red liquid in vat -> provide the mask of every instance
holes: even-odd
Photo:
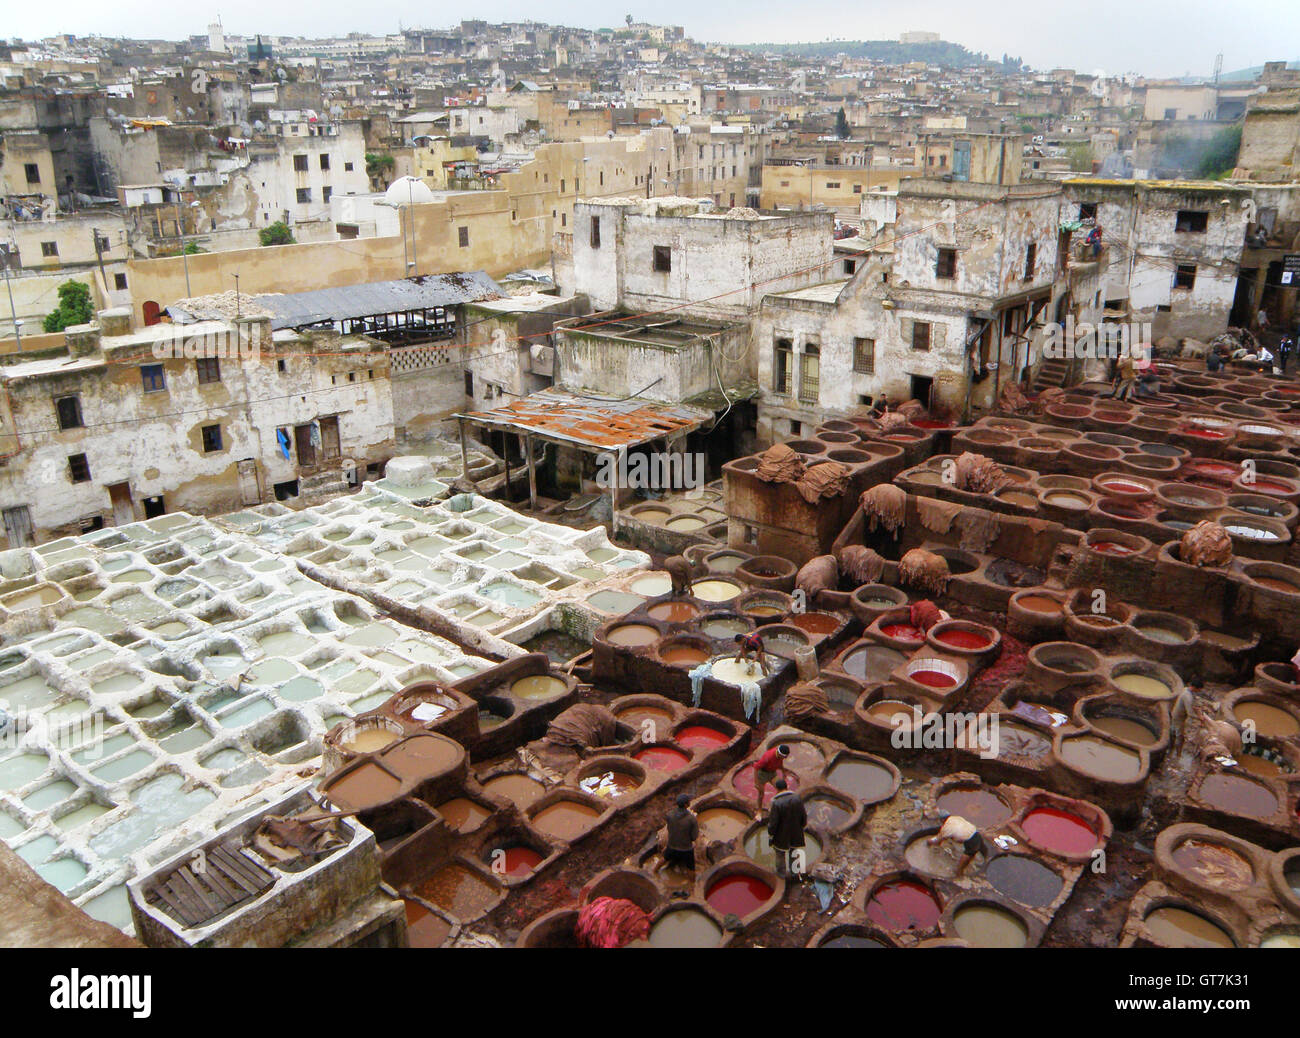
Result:
[[[504,849],[499,860],[501,864],[495,868],[509,878],[519,878],[531,874],[542,861],[542,856],[530,847],[516,846]]]
[[[701,725],[690,725],[679,729],[675,734],[674,739],[681,747],[688,748],[701,747],[707,749],[725,745],[730,741],[730,737],[717,729]]]
[[[930,930],[937,924],[940,914],[940,906],[931,893],[920,884],[906,880],[896,880],[884,884],[873,893],[866,906],[867,917],[883,928],[895,932],[911,929],[920,930]]]
[[[965,650],[978,650],[986,648],[991,644],[991,640],[985,636],[973,631],[959,628],[945,630],[936,635],[936,640],[946,645]]]
[[[1106,490],[1114,493],[1127,494],[1140,494],[1148,492],[1148,488],[1142,485],[1126,481],[1118,480],[1105,481],[1102,485]]]
[[[1225,438],[1227,434],[1218,430],[1203,428],[1190,427],[1181,430],[1184,434],[1205,439],[1221,439]]]
[[[1239,466],[1233,464],[1210,462],[1198,462],[1190,466],[1194,471],[1208,476],[1219,477],[1229,480],[1236,479],[1240,472]]]
[[[1109,541],[1099,541],[1090,543],[1091,549],[1099,553],[1113,555],[1126,555],[1134,553],[1135,549],[1117,542]]]
[[[911,419],[911,424],[919,428],[932,429],[948,428],[951,424],[944,420],[925,418]]]
[[[754,771],[755,765],[751,762],[735,774],[732,784],[736,791],[748,799],[752,799],[756,792]],[[790,791],[798,790],[799,780],[795,773],[787,771],[783,774],[778,773],[778,778],[784,778]],[[777,792],[770,782],[764,789],[764,805],[769,804]]]
[[[1274,496],[1283,496],[1293,492],[1293,488],[1284,484],[1279,483],[1268,480],[1260,480],[1258,479],[1249,485],[1253,491]]]
[[[880,626],[881,633],[888,637],[908,641],[922,641],[925,633],[911,624],[893,623]]]
[[[1040,846],[1051,851],[1067,855],[1082,855],[1090,852],[1097,846],[1097,834],[1087,822],[1075,815],[1053,808],[1044,807],[1033,810],[1023,819],[1022,828],[1027,836]]]
[[[683,768],[689,763],[690,758],[682,752],[671,747],[648,747],[637,752],[634,757],[647,766],[663,772],[674,772]]]
[[[939,671],[929,670],[920,670],[913,672],[909,675],[912,680],[931,688],[942,689],[951,688],[957,684],[956,680],[948,674]]]
[[[758,909],[769,901],[774,893],[773,888],[759,878],[744,874],[735,873],[723,877],[712,884],[706,893],[706,902],[722,915],[733,914],[742,918]]]

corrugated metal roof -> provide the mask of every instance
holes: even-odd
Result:
[[[468,302],[503,298],[506,293],[484,271],[462,272],[324,288],[300,293],[246,295],[243,300],[270,314],[273,331],[406,311],[445,307]],[[205,306],[205,298],[184,300],[168,308],[170,313],[183,320],[201,320],[222,315]]]
[[[636,398],[612,401],[586,399],[559,390],[547,389],[490,411],[469,412],[456,416],[477,424],[523,434],[531,433],[561,442],[592,448],[613,450],[622,447],[632,447],[668,436],[691,431],[713,417],[713,413],[688,406],[650,403]]]

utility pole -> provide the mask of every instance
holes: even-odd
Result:
[[[92,228],[92,235],[94,248],[105,291],[106,294],[108,290],[107,278],[104,266],[103,255],[103,250],[99,233]]]
[[[240,304],[239,281],[239,275],[234,273],[233,277],[235,282],[236,302],[236,314],[237,320],[241,315]]]
[[[22,348],[21,339],[21,329],[22,321],[17,317],[10,278],[10,257],[16,254],[16,247],[12,250],[7,246],[3,250],[5,280],[11,309],[11,317],[14,328],[17,352],[21,352]]]
[[[177,224],[181,247],[185,277],[186,289],[186,298],[192,298],[188,265],[183,218],[180,202],[180,195],[179,190],[175,205],[176,207]]]

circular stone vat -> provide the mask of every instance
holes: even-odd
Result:
[[[1002,825],[1012,817],[1012,809],[997,793],[982,787],[957,785],[944,790],[936,800],[936,806],[940,812],[959,815],[982,829],[991,829]]]
[[[1115,708],[1104,698],[1094,704],[1090,704],[1084,708],[1084,719],[1094,730],[1116,740],[1143,747],[1154,747],[1160,740],[1159,732],[1155,727],[1153,721],[1135,718]]]
[[[716,806],[703,809],[697,813],[697,819],[700,835],[707,843],[718,842],[730,843],[743,834],[753,821],[753,815],[747,811],[736,807],[724,806]]]
[[[755,764],[751,761],[735,772],[731,780],[732,787],[741,797],[750,802],[754,802],[756,796],[755,771]],[[783,776],[790,791],[797,791],[801,784],[798,774],[793,772],[788,772]],[[777,791],[772,784],[768,783],[764,789],[763,807],[769,806]]]
[[[862,715],[866,720],[882,725],[890,729],[899,728],[910,728],[915,724],[916,712],[919,708],[923,716],[927,711],[918,701],[914,702],[909,700],[882,695],[882,697],[872,702],[863,702]],[[877,693],[865,693],[864,700],[869,696]]]
[[[552,699],[567,692],[568,687],[564,681],[551,675],[542,674],[525,677],[514,681],[510,686],[510,693],[517,698],[527,701],[536,701]]]
[[[1080,735],[1061,739],[1059,755],[1062,761],[1073,769],[1106,781],[1121,783],[1133,782],[1142,776],[1144,769],[1141,754],[1134,750],[1094,735]]]
[[[888,932],[929,931],[937,925],[942,911],[937,896],[926,886],[909,878],[898,878],[879,884],[867,900],[865,906],[867,916],[875,925]]]
[[[1198,837],[1189,837],[1178,844],[1170,854],[1174,864],[1201,885],[1221,890],[1234,891],[1247,889],[1254,882],[1255,872],[1250,860],[1235,850],[1223,844]]]
[[[946,660],[933,658],[916,658],[907,664],[904,671],[909,679],[929,689],[942,693],[950,691],[961,684],[963,676],[958,666]]]
[[[1020,827],[1030,841],[1040,849],[1066,857],[1080,857],[1091,853],[1098,845],[1099,835],[1090,823],[1076,814],[1055,807],[1039,806],[1030,810],[1021,821]]]
[[[744,852],[749,858],[765,868],[775,870],[777,863],[777,856],[771,845],[765,822],[753,823],[742,844]],[[822,843],[814,833],[805,832],[802,866],[808,868],[820,861],[823,854]]]
[[[1273,563],[1247,563],[1243,568],[1243,573],[1256,585],[1282,594],[1295,595],[1300,594],[1300,571],[1292,567]]]
[[[760,910],[771,901],[775,893],[775,888],[761,877],[739,871],[731,871],[718,876],[709,885],[705,893],[705,899],[711,908],[723,916],[734,915],[742,919]]]
[[[1168,948],[1235,948],[1235,942],[1223,926],[1202,914],[1174,904],[1168,904],[1148,912],[1143,921],[1145,926],[1155,943]]]
[[[1000,641],[1000,635],[993,627],[965,620],[949,620],[936,623],[927,634],[927,641],[940,651],[950,652],[956,655],[974,657],[995,651]]]
[[[658,597],[669,593],[672,588],[672,581],[670,576],[664,572],[655,571],[643,574],[633,579],[629,585],[629,590],[635,594],[648,598]]]
[[[1195,639],[1199,631],[1198,626],[1192,621],[1172,613],[1159,612],[1137,611],[1130,622],[1135,633],[1141,637],[1163,645],[1184,645]],[[1300,587],[1295,590],[1300,594]]]
[[[839,832],[848,826],[856,816],[858,810],[852,801],[839,795],[826,792],[816,792],[806,798],[804,802],[809,826],[828,832]]]
[[[608,756],[594,759],[583,766],[577,776],[577,786],[585,793],[611,800],[620,800],[632,794],[644,784],[645,770],[622,757]]]
[[[1021,854],[1002,854],[989,861],[985,869],[985,879],[1002,895],[1028,907],[1047,907],[1058,897],[1064,885],[1062,877],[1055,871],[1035,858]]]
[[[648,941],[653,948],[715,948],[723,941],[724,933],[720,925],[701,908],[689,905],[680,905],[667,908],[651,926]]]
[[[626,648],[637,648],[651,645],[660,638],[660,633],[657,628],[646,624],[626,623],[613,625],[605,633],[605,640],[614,645]]]
[[[1029,943],[1029,932],[1027,924],[1017,914],[1001,906],[979,902],[968,902],[955,910],[952,921],[954,933],[974,947],[987,948],[1023,948]]]
[[[482,784],[484,791],[491,795],[502,797],[513,802],[522,809],[528,807],[542,796],[546,791],[546,787],[540,782],[521,772],[509,772],[492,777]]]
[[[1136,660],[1115,664],[1109,672],[1108,679],[1113,686],[1141,699],[1153,701],[1170,700],[1182,693],[1183,687],[1175,672],[1168,667],[1143,661]]]
[[[678,600],[668,600],[655,603],[647,607],[646,612],[651,618],[668,623],[686,623],[696,619],[700,614],[699,607],[690,601]]]
[[[663,745],[645,747],[633,754],[634,758],[639,761],[648,768],[661,772],[670,773],[682,770],[689,765],[691,758],[676,747]]]
[[[826,781],[833,788],[865,804],[873,804],[890,798],[896,790],[898,779],[896,774],[885,762],[852,753],[842,752],[837,756],[826,774]]]
[[[661,661],[672,666],[691,669],[709,660],[714,653],[710,640],[701,635],[679,635],[663,639],[657,647],[656,654]]]
[[[1258,818],[1267,818],[1277,813],[1279,806],[1276,794],[1266,785],[1239,775],[1227,773],[1217,773],[1207,776],[1202,782],[1198,791],[1201,800],[1211,806],[1229,813]]]
[[[1248,721],[1254,724],[1257,735],[1271,738],[1290,738],[1300,734],[1300,720],[1288,710],[1261,700],[1244,698],[1236,701],[1231,710],[1235,719],[1242,722]]]
[[[1017,722],[1004,720],[998,724],[997,753],[998,759],[1011,759],[1032,762],[1037,762],[1046,758],[1051,752],[1051,740],[1038,730],[1029,726]]]
[[[873,934],[870,929],[859,924],[841,924],[830,929],[816,944],[816,948],[887,948],[892,946]]]
[[[702,580],[695,581],[692,585],[692,595],[699,600],[714,603],[729,601],[742,593],[742,587],[733,581],[716,578],[707,578]]]
[[[708,725],[696,723],[689,723],[678,728],[673,735],[673,741],[685,749],[701,749],[704,753],[726,745],[732,740],[732,735]]]
[[[838,630],[842,622],[839,618],[831,614],[819,612],[807,612],[792,615],[787,622],[791,626],[795,627],[812,637],[822,638],[831,634]]]
[[[613,712],[619,722],[628,726],[640,736],[643,732],[651,736],[645,742],[658,742],[659,734],[667,732],[674,723],[675,715],[669,708],[652,704],[632,702],[626,705],[616,707]]]
[[[907,658],[901,651],[873,643],[862,642],[850,649],[840,660],[840,664],[845,673],[867,684],[877,684],[886,681],[892,671],[904,663]]]
[[[701,633],[715,640],[732,643],[736,634],[746,633],[753,629],[753,625],[745,619],[734,614],[720,613],[706,615],[700,622],[699,627]]]

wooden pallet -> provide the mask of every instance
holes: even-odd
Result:
[[[145,892],[145,900],[189,928],[206,924],[228,911],[257,897],[274,885],[276,877],[237,846],[223,845],[204,848],[201,857],[197,854],[178,868],[156,880]]]

